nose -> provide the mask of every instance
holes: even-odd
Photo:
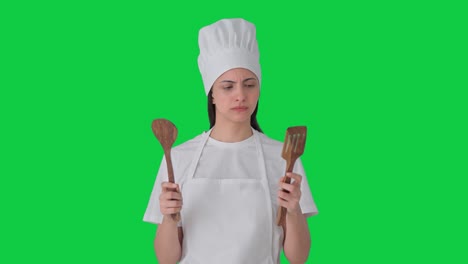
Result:
[[[240,101],[242,102],[246,100],[246,92],[244,88],[240,85],[237,87],[236,100],[236,101]]]

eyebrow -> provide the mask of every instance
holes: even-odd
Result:
[[[223,83],[237,83],[231,80],[224,80],[220,82]],[[257,79],[252,77],[250,78],[244,79],[243,82],[245,82],[251,80],[255,80]]]

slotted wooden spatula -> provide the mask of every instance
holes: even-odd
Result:
[[[296,161],[304,152],[307,130],[305,126],[297,126],[295,127],[290,127],[287,129],[284,144],[283,142],[282,156],[286,161],[286,172],[292,172]],[[281,206],[278,206],[278,211],[277,215],[276,224],[279,226],[283,225],[285,220],[287,209]],[[284,182],[290,183],[292,178],[286,177]]]
[[[171,157],[171,150],[172,146],[176,140],[178,131],[174,124],[168,120],[164,119],[155,119],[152,123],[152,130],[154,134],[160,143],[163,148],[168,172],[168,182],[175,183],[174,175]],[[171,215],[172,219],[177,222],[180,220],[180,213],[176,213]]]

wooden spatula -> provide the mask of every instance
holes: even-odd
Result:
[[[305,126],[298,126],[294,127],[290,127],[287,129],[284,144],[283,142],[282,156],[286,161],[286,172],[292,172],[295,163],[297,159],[303,154],[305,146],[306,136],[307,130]],[[285,220],[287,209],[281,206],[278,206],[278,211],[277,215],[276,224],[279,226],[283,225]],[[285,177],[285,182],[289,184],[291,180],[289,177]]]
[[[160,143],[163,148],[166,162],[168,171],[168,179],[170,183],[175,183],[174,175],[171,157],[171,149],[177,137],[177,129],[173,123],[168,120],[164,119],[155,119],[152,123],[152,130],[154,134]],[[176,213],[171,215],[174,221],[178,222],[180,219],[180,214]]]

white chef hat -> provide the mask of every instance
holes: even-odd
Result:
[[[199,32],[199,42],[200,54],[198,58],[198,64],[203,80],[205,91],[207,95],[216,79],[225,72],[234,68],[244,68],[253,72],[257,77],[260,84],[261,76],[258,46],[256,38],[256,29],[253,24],[243,19],[223,19],[204,27]]]

